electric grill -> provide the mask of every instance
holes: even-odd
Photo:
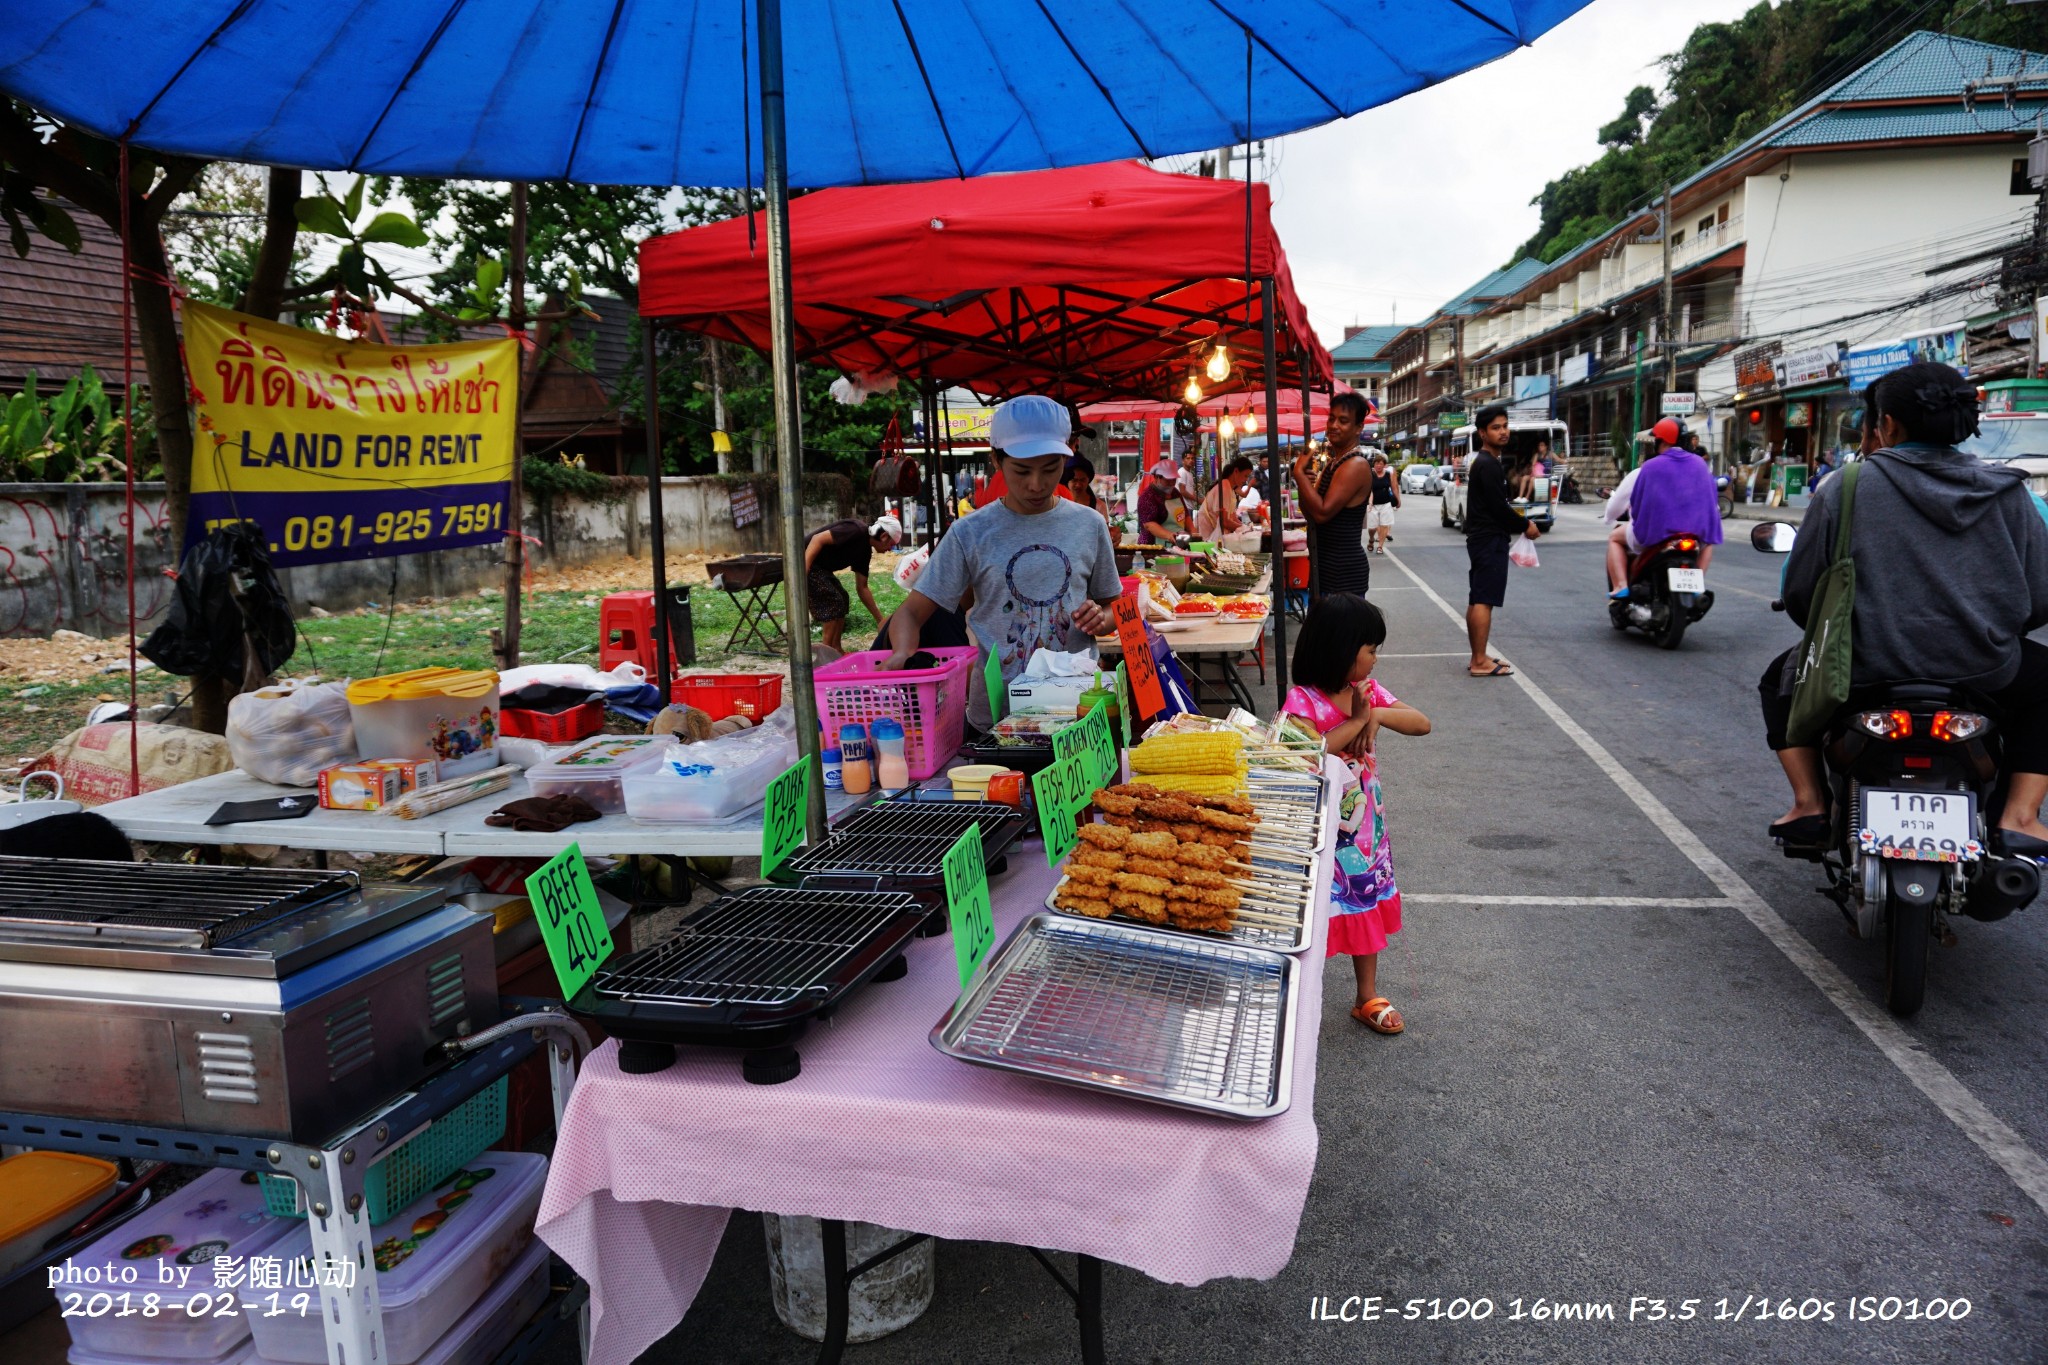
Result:
[[[944,932],[943,857],[968,828],[980,829],[984,862],[991,877],[1005,870],[1004,854],[1026,827],[1021,811],[1001,803],[894,799],[856,808],[840,818],[821,843],[800,850],[784,863],[777,876],[805,879],[810,885],[841,878],[879,879],[879,885],[916,895],[933,919],[929,932]]]
[[[748,1049],[741,1068],[746,1080],[767,1085],[796,1077],[802,1064],[793,1044],[813,1019],[825,1017],[869,980],[895,980],[907,972],[902,950],[928,914],[924,903],[908,893],[882,890],[859,891],[807,884],[800,886],[757,886],[718,898],[688,917],[671,938],[604,966],[576,995],[569,1007],[621,1039],[620,1067],[630,1073],[656,1072],[673,1064],[680,1043]]]
[[[350,873],[0,857],[0,1105],[16,1111],[314,1142],[429,1073],[442,1042],[495,1022],[497,1005],[490,916],[441,905],[442,891],[365,887]]]

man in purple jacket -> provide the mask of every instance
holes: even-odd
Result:
[[[1606,519],[1617,524],[1624,509],[1629,519],[1617,525],[1610,537],[1607,553],[1609,581],[1614,597],[1626,596],[1629,559],[1671,537],[1690,534],[1700,539],[1700,569],[1709,567],[1713,546],[1723,542],[1715,477],[1703,457],[1683,448],[1684,426],[1669,416],[1652,427],[1652,433],[1664,450],[1629,474],[1609,500]]]

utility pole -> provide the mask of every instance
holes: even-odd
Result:
[[[726,418],[722,365],[722,342],[714,337],[705,341],[705,351],[710,377],[714,414],[714,440],[718,473],[731,473],[732,449]]]
[[[508,484],[506,526],[503,553],[505,605],[504,624],[493,636],[498,667],[502,671],[520,666],[521,584],[524,557],[522,479],[523,439],[516,421],[511,477]],[[508,245],[509,323],[516,338],[524,339],[526,328],[527,185],[516,181],[511,186],[511,221]],[[523,348],[516,351],[522,388],[525,381],[526,363]],[[523,416],[523,400],[518,406]]]
[[[1662,265],[1663,269],[1660,332],[1666,359],[1664,388],[1667,394],[1677,388],[1678,343],[1674,323],[1674,283],[1672,263],[1672,202],[1670,185],[1667,180],[1664,190],[1662,244]]]

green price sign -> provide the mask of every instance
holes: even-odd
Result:
[[[942,867],[951,930],[961,985],[963,990],[994,943],[994,930],[982,840],[978,826],[969,826],[943,856]]]
[[[1058,866],[1077,842],[1076,817],[1090,802],[1094,788],[1089,774],[1090,760],[1084,752],[1057,762],[1033,776],[1032,785],[1049,866]]]
[[[809,782],[812,774],[812,766],[808,756],[801,759],[769,783],[765,798],[761,863],[761,876],[768,877],[804,842],[807,833],[806,820]]]
[[[565,1001],[575,996],[613,951],[613,944],[579,845],[573,843],[524,882]]]
[[[1089,764],[1090,780],[1097,786],[1104,785],[1115,771],[1114,750],[1108,724],[1106,703],[1098,702],[1084,719],[1055,733],[1052,745],[1056,763],[1078,754],[1085,755]]]
[[[991,724],[1003,718],[1006,708],[1006,685],[1002,672],[999,659],[993,649],[987,649],[983,672],[990,705]]]

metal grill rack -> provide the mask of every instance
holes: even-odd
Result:
[[[892,917],[916,903],[905,894],[757,887],[720,899],[684,923],[673,938],[629,957],[615,969],[599,972],[592,984],[603,997],[640,1002],[662,1002],[694,1006],[733,1005],[783,1007],[809,994],[830,992],[830,975]]]
[[[799,851],[784,865],[790,875],[871,875],[902,878],[937,879],[942,875],[942,857],[968,828],[980,828],[985,860],[992,863],[1023,830],[1022,814],[1010,806],[989,802],[891,800],[863,807],[846,814],[820,845]]]
[[[298,912],[361,892],[360,880],[355,873],[106,862],[0,856],[0,934],[93,939],[98,941],[208,950]]]
[[[1314,843],[1305,851],[1320,852],[1327,848],[1330,834],[1324,780],[1320,774],[1297,773],[1274,769],[1252,769],[1247,776],[1247,795],[1260,809],[1272,811],[1276,816],[1284,812],[1313,828]],[[1254,831],[1253,843],[1259,842],[1259,833]]]
[[[1293,958],[1232,944],[1156,934],[1119,924],[1035,914],[1018,927],[974,987],[931,1032],[935,1048],[962,1061],[1181,1108],[1250,1120],[1281,1114],[1290,1104],[1297,966]]]
[[[1246,906],[1264,916],[1287,916],[1294,922],[1287,928],[1240,919],[1226,935],[1139,920],[1120,910],[1112,910],[1109,920],[1150,932],[1184,936],[1199,942],[1231,942],[1282,953],[1297,953],[1309,947],[1313,925],[1312,909],[1316,867],[1311,856],[1262,849],[1254,843],[1249,861],[1256,871],[1241,878],[1245,887],[1259,893],[1263,899]],[[1054,902],[1069,880],[1063,875],[1044,901],[1048,910],[1064,917],[1087,920],[1087,916],[1059,908]]]

